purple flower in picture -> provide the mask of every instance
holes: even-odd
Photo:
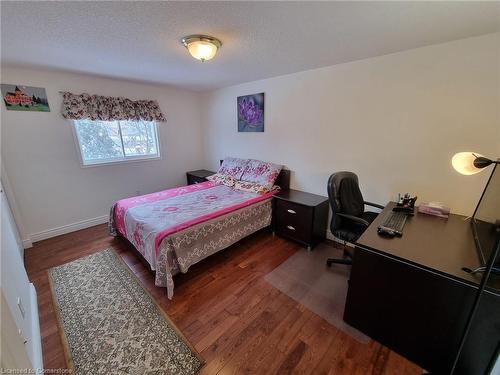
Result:
[[[245,97],[240,104],[240,113],[243,119],[251,126],[255,126],[259,121],[262,115],[262,110],[256,105],[252,99],[250,99],[247,101]]]
[[[238,127],[239,131],[263,132],[264,122],[264,95],[262,92],[261,94],[247,95],[248,96],[238,97]]]

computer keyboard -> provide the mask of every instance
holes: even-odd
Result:
[[[381,233],[390,235],[395,236],[402,236],[402,232],[407,218],[407,213],[403,212],[397,212],[391,211],[386,217],[382,223],[378,228],[378,232]]]

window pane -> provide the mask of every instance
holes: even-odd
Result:
[[[119,158],[123,158],[123,152],[121,143],[119,127],[117,122],[82,120],[77,120],[75,124],[82,155],[83,161],[94,161],[114,159]]]
[[[125,156],[158,155],[156,128],[155,122],[145,121],[120,121]]]

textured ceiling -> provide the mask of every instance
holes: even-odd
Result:
[[[205,90],[399,51],[452,40],[499,31],[500,2],[230,2],[13,2],[1,1],[1,41],[2,63],[54,68],[136,80],[170,84],[196,90]],[[180,42],[181,37],[194,33],[203,33],[215,36],[222,40],[223,45],[216,58],[209,62],[202,63],[191,58]]]

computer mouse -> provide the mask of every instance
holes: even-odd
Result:
[[[397,235],[396,232],[387,228],[381,228],[380,226],[377,230],[378,234],[383,236],[390,237],[394,237]]]

